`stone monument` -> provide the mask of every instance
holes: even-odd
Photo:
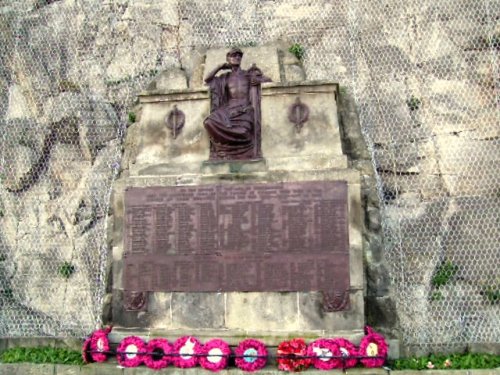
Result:
[[[140,96],[136,112],[138,121],[130,126],[127,136],[122,177],[117,181],[114,194],[113,283],[112,317],[116,335],[129,334],[132,328],[138,334],[175,338],[185,334],[208,338],[223,337],[234,345],[244,336],[258,338],[273,346],[285,337],[298,336],[310,338],[340,336],[356,340],[363,335],[364,319],[360,188],[359,173],[350,167],[342,151],[337,112],[338,84],[324,81],[307,81],[299,61],[280,44],[228,50],[209,49],[199,65],[186,72],[179,70],[163,71]]]

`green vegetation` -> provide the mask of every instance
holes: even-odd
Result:
[[[481,296],[482,295],[492,304],[496,304],[500,302],[500,285],[495,286],[491,285],[487,285],[485,286],[484,286],[481,292]]]
[[[60,92],[71,92],[80,93],[81,91],[79,85],[71,81],[67,80],[60,80],[58,86],[60,87],[58,87]]]
[[[484,38],[482,42],[488,48],[493,48],[500,49],[500,34],[496,34],[492,36],[487,38]]]
[[[297,42],[290,47],[288,51],[295,55],[297,58],[297,59],[301,60],[303,57],[305,53],[305,48],[299,44]]]
[[[406,358],[395,360],[389,362],[389,367],[395,370],[414,370],[437,369],[493,369],[500,366],[500,355],[467,353],[465,354],[439,355],[434,355],[412,358]]]
[[[84,363],[80,352],[74,350],[46,347],[38,347],[36,348],[11,348],[2,353],[0,357],[0,362],[7,363],[18,363],[23,362],[34,363],[78,365],[83,365]]]
[[[458,270],[458,266],[454,264],[450,261],[445,261],[438,267],[431,281],[432,286],[438,288],[447,284],[453,279]]]
[[[130,124],[131,122],[131,124],[136,122],[136,116],[135,112],[128,112],[128,120]]]
[[[0,290],[0,297],[6,300],[11,300],[13,297],[13,293],[12,289],[2,289],[4,290]]]
[[[76,271],[76,267],[69,262],[66,261],[60,266],[58,272],[60,276],[67,279]]]
[[[411,98],[407,99],[406,102],[407,105],[410,111],[415,111],[419,109],[421,104],[421,100],[416,97],[412,95]]]
[[[436,301],[443,300],[444,298],[443,294],[439,291],[436,291],[431,294],[431,301]]]

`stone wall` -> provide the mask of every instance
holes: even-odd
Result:
[[[321,0],[306,3],[294,1],[128,1],[3,1],[0,7],[0,117],[1,143],[0,226],[2,293],[26,315],[49,322],[70,321],[79,309],[60,314],[43,302],[43,286],[37,291],[31,287],[60,279],[54,275],[66,260],[77,268],[78,285],[87,285],[80,293],[88,308],[102,301],[102,291],[94,283],[102,283],[109,185],[127,121],[137,95],[158,72],[175,67],[185,71],[188,85],[194,85],[206,47],[261,44],[279,39],[302,44],[307,50],[302,62],[309,79],[327,79],[339,82],[343,89],[344,149],[362,173],[364,187],[367,320],[386,332],[397,336],[397,315],[408,343],[499,341],[489,334],[473,332],[470,327],[485,321],[484,332],[493,332],[496,304],[488,304],[488,288],[498,288],[493,267],[499,260],[491,244],[498,243],[499,182],[495,167],[499,156],[498,73],[498,1],[405,1],[333,2]],[[460,269],[452,284],[437,290],[431,282],[443,261],[451,259]],[[64,298],[75,284],[65,282],[51,291],[69,305],[72,301]],[[355,124],[358,113],[362,132],[346,124]],[[440,329],[459,332],[459,341]],[[37,328],[40,334],[52,334],[54,329]],[[76,324],[88,327],[91,318]],[[382,229],[388,242],[382,245]]]

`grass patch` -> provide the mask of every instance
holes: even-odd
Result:
[[[25,348],[19,347],[21,348],[11,348],[2,353],[0,357],[0,362],[5,363],[21,363],[23,362],[39,364],[56,364],[79,365],[84,365],[84,364],[80,351],[58,348],[45,347]]]
[[[458,266],[454,264],[450,261],[446,261],[441,264],[437,269],[432,278],[431,283],[434,287],[438,288],[447,284],[453,279],[458,270]]]
[[[500,367],[500,356],[491,354],[465,353],[467,354],[437,355],[433,355],[411,358],[406,358],[389,361],[389,366],[394,370],[415,370],[438,369],[492,369]]]

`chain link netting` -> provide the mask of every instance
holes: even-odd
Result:
[[[100,324],[109,251],[107,221],[112,183],[117,173],[129,111],[137,95],[160,70],[181,66],[188,74],[196,69],[205,48],[258,45],[284,39],[304,47],[303,65],[309,79],[334,80],[355,98],[362,131],[371,154],[381,206],[385,256],[392,282],[391,297],[395,300],[404,341],[410,345],[449,347],[471,343],[496,342],[500,339],[498,304],[500,289],[499,263],[500,181],[498,170],[500,155],[499,96],[500,4],[499,0],[427,1],[374,0],[370,1],[283,0],[161,1],[30,0],[0,2],[0,127],[1,131],[0,242],[0,336],[83,336]]]

